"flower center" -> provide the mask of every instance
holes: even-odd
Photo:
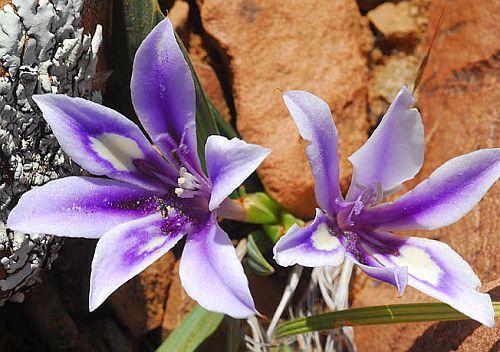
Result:
[[[355,217],[360,214],[365,207],[369,207],[374,205],[378,203],[382,200],[383,196],[383,190],[380,182],[376,184],[376,188],[368,187],[360,185],[355,185],[364,191],[356,198],[356,200],[340,210],[337,215],[337,223],[340,229],[344,231],[351,229],[355,226]]]
[[[192,198],[197,195],[201,194],[200,187],[200,183],[196,177],[193,174],[189,173],[185,167],[180,167],[179,172],[179,177],[177,181],[178,186],[175,190],[176,195],[181,198]]]

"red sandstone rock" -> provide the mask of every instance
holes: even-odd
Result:
[[[499,319],[496,319],[497,326],[493,329],[485,327],[472,320],[429,323],[419,323],[373,326],[359,327],[355,328],[355,334],[358,351],[383,352],[403,351],[420,352],[428,352],[459,351],[463,352],[474,351],[497,351],[494,347],[500,335]],[[433,300],[408,286],[403,297],[399,299],[395,298],[396,292],[394,288],[384,283],[377,282],[363,274],[358,277],[357,283],[364,282],[365,285],[360,294],[356,295],[355,306],[361,306],[423,302],[428,302]],[[489,292],[493,300],[500,301],[500,280],[484,284],[484,291]]]
[[[168,16],[173,25],[174,29],[181,38],[185,45],[189,42],[189,28],[188,24],[190,7],[188,2],[183,0],[176,0],[173,5],[168,12]]]
[[[140,274],[119,288],[109,299],[110,304],[118,319],[129,331],[133,337],[137,338],[152,330],[161,326],[167,298],[168,289],[172,282],[175,274],[173,273],[175,258],[172,252],[170,251]]]
[[[356,2],[352,0],[306,1],[295,0],[286,2],[257,0],[239,0],[230,2],[219,0],[200,0],[202,23],[208,34],[212,36],[229,65],[228,69],[231,75],[237,118],[237,127],[243,138],[250,142],[272,148],[273,152],[260,169],[259,173],[268,192],[277,200],[296,214],[309,217],[314,214],[314,204],[313,181],[305,155],[305,144],[300,138],[296,127],[284,106],[279,89],[303,89],[318,95],[328,102],[333,111],[340,137],[341,176],[343,185],[347,185],[350,174],[350,166],[346,158],[362,144],[367,133],[366,109],[367,81],[363,25]]]
[[[231,118],[230,111],[227,104],[221,84],[214,69],[208,64],[198,59],[194,59],[193,64],[195,67],[197,74],[204,89],[206,93],[210,98],[221,113],[226,121],[229,122]]]
[[[498,146],[498,117],[500,113],[500,92],[497,87],[500,77],[500,38],[494,34],[500,32],[500,3],[492,1],[470,2],[466,0],[458,0],[448,6],[441,33],[435,44],[420,92],[420,103],[428,140],[424,167],[417,179],[422,180],[436,168],[450,158],[478,149]],[[498,347],[499,328],[492,330],[470,321],[457,323],[429,323],[357,328],[356,339],[360,351],[446,351],[450,350],[469,351],[491,351]],[[442,230],[419,234],[448,243],[467,260],[484,283],[496,280],[500,275],[500,244],[498,237],[500,226],[498,211],[500,204],[500,187],[497,183],[488,193],[479,204],[461,221]],[[354,306],[410,302],[423,302],[431,299],[412,289],[407,290],[403,298],[397,300],[395,288],[370,280],[354,296]],[[432,1],[430,12],[429,38],[433,32],[441,10],[442,1]],[[495,288],[491,292],[495,301],[499,299],[499,282],[489,284]]]
[[[418,28],[416,20],[416,12],[413,8],[411,3],[407,1],[401,1],[396,4],[389,2],[384,3],[367,13],[367,15],[371,22],[379,32],[383,34],[385,38],[389,40],[393,39],[398,40],[411,38],[416,36]]]
[[[172,283],[168,292],[168,297],[165,308],[162,325],[162,335],[165,337],[169,335],[180,323],[196,304],[196,302],[191,299],[181,285],[179,274],[179,267],[180,261],[176,261],[173,271]]]

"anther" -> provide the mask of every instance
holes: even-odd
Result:
[[[184,192],[184,189],[180,188],[175,188],[175,191],[176,195],[180,197]]]

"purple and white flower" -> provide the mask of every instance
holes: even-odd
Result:
[[[91,311],[97,308],[116,289],[165,254],[183,237],[187,236],[179,271],[182,284],[190,296],[207,309],[224,313],[236,318],[244,318],[256,313],[248,282],[230,239],[217,223],[217,211],[223,217],[227,196],[251,174],[270,152],[267,148],[249,144],[235,138],[230,140],[220,136],[210,136],[206,143],[205,154],[208,177],[204,175],[197,152],[195,116],[195,90],[190,70],[176,41],[171,22],[165,18],[147,37],[138,50],[134,62],[131,86],[133,104],[141,123],[151,139],[153,145],[136,125],[116,111],[82,99],[50,94],[33,97],[63,149],[77,163],[92,174],[108,178],[68,177],[54,181],[25,193],[8,217],[8,228],[28,233],[46,233],[58,236],[99,238],[92,265],[89,305]]]
[[[395,201],[381,204],[383,197],[398,190],[403,182],[413,178],[422,167],[424,151],[424,138],[423,125],[418,110],[410,108],[414,100],[407,89],[403,87],[379,125],[365,144],[349,158],[353,166],[352,182],[346,197],[342,196],[339,185],[337,134],[328,105],[318,97],[303,91],[289,91],[284,94],[284,101],[299,129],[301,136],[310,142],[306,151],[315,181],[315,193],[319,208],[313,223],[305,228],[294,226],[279,240],[274,249],[275,260],[282,266],[297,264],[310,267],[341,264],[346,256],[370,276],[394,285],[401,296],[407,284],[448,304],[464,314],[488,326],[494,326],[494,312],[490,296],[476,290],[482,284],[469,265],[446,244],[429,239],[397,236],[391,231],[408,230],[433,230],[456,222],[471,210],[500,176],[500,149],[482,149],[450,160],[437,169],[429,178]]]

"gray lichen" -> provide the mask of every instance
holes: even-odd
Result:
[[[68,175],[81,174],[81,170],[63,153],[32,99],[32,94],[59,93],[100,101],[100,94],[92,90],[92,77],[96,70],[97,52],[102,40],[101,27],[97,27],[93,36],[84,33],[80,20],[81,0],[13,0],[0,3],[0,36],[0,178],[0,305],[7,300],[22,301],[26,291],[38,281],[37,274],[42,268],[48,268],[55,259],[61,244],[60,240],[43,234],[23,234],[5,229],[4,222],[22,194],[33,187],[42,185],[50,180]]]

